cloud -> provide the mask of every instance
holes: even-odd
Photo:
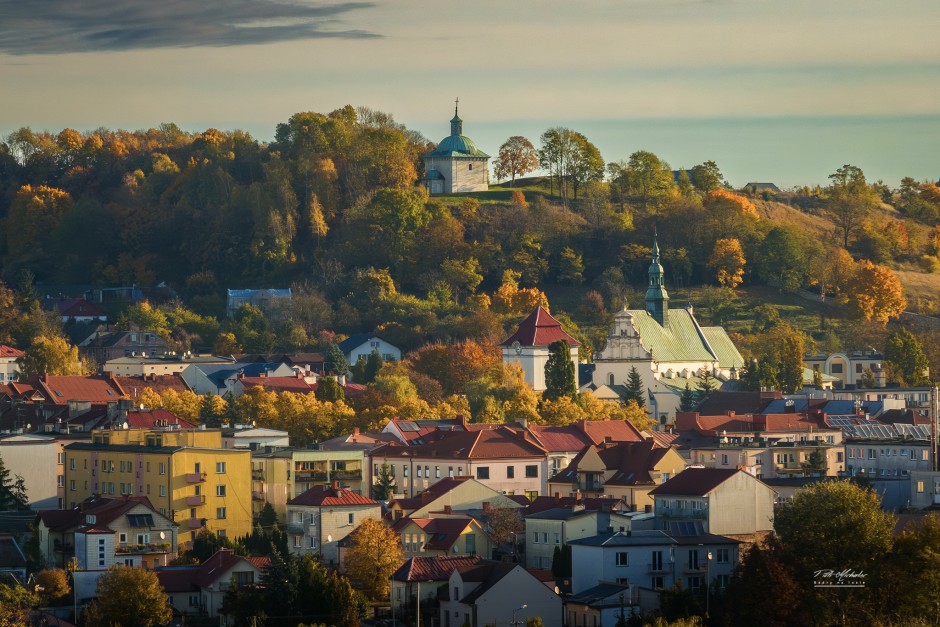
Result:
[[[312,3],[301,0],[86,0],[78,3],[73,0],[0,0],[0,53],[16,55],[129,50],[136,49],[238,46],[317,38],[378,38],[378,34],[350,27],[343,18],[350,12],[374,7],[372,2]]]

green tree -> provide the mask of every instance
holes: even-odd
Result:
[[[796,290],[806,281],[808,269],[808,248],[802,236],[793,227],[779,226],[770,230],[760,245],[758,255],[754,264],[758,277],[770,284],[775,285],[781,290],[790,291]]]
[[[663,201],[668,193],[674,186],[674,178],[669,164],[661,160],[654,153],[640,150],[631,154],[625,172],[629,193],[633,196],[638,198],[644,212],[648,212],[651,206],[656,207]]]
[[[344,354],[337,344],[331,342],[326,351],[324,367],[327,373],[332,373],[341,376],[349,374],[350,370],[349,364]]]
[[[940,588],[940,515],[933,511],[907,527],[896,539],[882,576],[878,580],[884,584],[887,612],[896,624],[904,624],[917,618],[925,619],[925,624],[937,624],[940,619],[940,597],[937,593]]]
[[[815,588],[812,583],[821,573],[850,571],[869,574],[877,572],[891,548],[896,517],[882,510],[880,496],[846,481],[830,481],[812,484],[798,491],[790,502],[778,506],[775,511],[774,527],[782,544],[793,556],[796,578],[800,583],[811,610],[823,624],[870,624],[872,616],[877,614],[876,599],[872,592],[863,588]]]
[[[902,385],[909,386],[927,385],[928,381],[926,374],[928,366],[928,361],[919,340],[904,327],[899,327],[896,331],[892,332],[887,339],[884,352],[885,358],[885,365],[893,379]]]
[[[317,400],[328,402],[345,401],[345,393],[342,386],[338,383],[336,379],[330,376],[323,376],[318,379],[315,394]]]
[[[566,284],[577,285],[583,282],[583,269],[584,271],[583,257],[575,251],[569,247],[564,247],[559,255],[557,272],[559,282]]]
[[[625,385],[626,389],[624,396],[624,401],[635,401],[641,409],[645,408],[646,396],[641,376],[635,366],[632,366]]]
[[[396,487],[395,483],[395,479],[392,468],[387,463],[383,463],[380,468],[377,478],[377,483],[372,486],[372,498],[381,501],[386,501],[392,498],[395,492]]]
[[[698,405],[719,387],[715,378],[711,372],[707,367],[703,367],[699,373],[696,384],[696,405]]]
[[[572,575],[572,550],[569,544],[554,547],[551,569],[553,575],[556,579],[563,578],[570,578]]]
[[[782,545],[778,537],[770,536],[765,542],[752,545],[742,556],[740,565],[730,581],[726,598],[735,600],[726,604],[725,611],[731,625],[735,627],[747,627],[751,625],[765,625],[769,627],[784,627],[813,624],[812,619],[807,613],[802,582],[798,579],[792,556]],[[768,595],[766,590],[774,590],[774,595]]]
[[[689,382],[687,382],[680,398],[680,402],[679,411],[686,412],[694,411],[698,403],[697,403],[695,391]]]
[[[89,607],[89,613],[99,621],[85,624],[99,624],[150,627],[167,623],[172,617],[172,609],[168,602],[167,596],[154,572],[122,565],[114,565],[98,579],[97,596]]]
[[[2,457],[0,455],[0,511],[21,510],[27,509],[28,501],[28,497],[24,478],[20,475],[15,475],[12,479],[10,470],[5,467]]]
[[[36,594],[19,585],[0,584],[0,627],[21,627],[28,624],[28,615],[31,609],[36,606],[39,600]]]
[[[549,356],[545,366],[545,382],[546,388],[542,397],[551,401],[565,396],[575,399],[577,394],[575,366],[572,360],[569,343],[563,339],[549,344]]]
[[[512,136],[500,146],[496,163],[494,167],[494,175],[498,181],[510,178],[510,188],[514,185],[515,178],[533,171],[539,167],[538,154],[533,144],[526,138],[522,136]]]
[[[865,219],[878,204],[877,196],[868,184],[862,170],[856,166],[845,165],[830,176],[831,184],[828,190],[827,210],[840,231],[842,238],[842,246],[847,249],[851,238],[861,227]]]
[[[695,189],[703,193],[707,193],[720,188],[723,182],[723,177],[717,165],[714,161],[707,161],[702,164],[695,166],[689,170],[688,177]]]

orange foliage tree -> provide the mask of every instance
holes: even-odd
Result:
[[[849,301],[857,316],[865,320],[872,320],[885,326],[891,317],[897,317],[907,305],[903,287],[897,275],[887,267],[874,264],[866,260],[860,260],[856,265],[854,274],[848,286]]]
[[[719,285],[733,289],[739,285],[743,280],[745,261],[745,256],[739,241],[734,238],[718,239],[708,262],[708,267],[716,271],[716,277]]]
[[[500,350],[494,345],[468,340],[449,345],[439,344],[428,344],[410,354],[407,359],[408,366],[416,372],[431,377],[439,382],[446,395],[463,393],[466,384],[485,375],[501,362]]]

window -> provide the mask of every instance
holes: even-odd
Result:
[[[216,514],[216,518],[221,520],[226,518],[226,508],[224,507],[218,507],[217,510]]]
[[[294,548],[301,548],[301,544],[302,536],[298,535],[293,535],[292,538],[292,544]]]
[[[717,563],[725,564],[730,562],[730,552],[728,548],[719,548],[716,552],[716,559]]]
[[[404,465],[403,464],[402,469],[403,477],[408,477],[409,475],[409,467]]]
[[[859,363],[858,362],[855,366],[855,372],[859,374],[863,373],[863,364]]]
[[[842,374],[843,372],[843,365],[840,363],[832,363],[831,366],[831,373],[834,374]]]
[[[160,485],[160,496],[162,497],[166,497],[166,486],[164,485]]]
[[[149,534],[137,534],[137,543],[138,545],[142,545],[149,544],[150,542],[150,538]]]
[[[473,166],[472,162],[471,164],[468,164],[468,170],[471,170],[472,172]]]
[[[477,479],[489,479],[489,467],[477,467]]]
[[[842,463],[843,461],[843,452],[837,452],[836,455],[836,459],[837,463]]]
[[[217,537],[219,538],[223,538],[227,536],[226,530],[222,529],[216,531]]]
[[[716,578],[718,587],[723,590],[727,588],[729,583],[730,577],[727,575],[718,575]]]
[[[539,532],[533,532],[533,540],[534,544],[539,544],[539,539],[540,537]]]
[[[219,497],[225,497],[226,495],[226,485],[222,484],[218,485],[217,484],[217,488],[216,495]]]
[[[453,467],[449,467],[448,470],[448,476],[451,478],[455,477],[454,476],[454,471]]]
[[[75,480],[70,480],[69,490],[74,492],[76,488],[75,487]]]
[[[543,542],[543,543],[548,544],[548,532],[543,532],[542,536]]]
[[[651,570],[654,572],[659,572],[663,571],[663,551],[653,551],[651,555]]]
[[[64,487],[64,476],[62,475],[57,475],[57,486],[60,487]]]
[[[348,516],[348,524],[354,524],[354,515],[353,513],[349,513]]]
[[[127,542],[127,534],[125,533],[120,533],[119,536],[119,543],[124,544],[128,543]]]
[[[652,577],[651,582],[651,587],[654,589],[659,590],[664,588],[664,577],[660,576],[656,577]]]
[[[554,543],[557,545],[561,544],[560,543],[560,533],[556,532],[554,534]]]
[[[192,607],[199,607],[199,595],[190,595],[189,598],[189,606]]]
[[[872,448],[873,449],[868,449],[868,459],[876,459],[877,454],[876,450]]]
[[[416,477],[420,478],[420,477],[424,476],[422,474],[422,467],[419,465],[416,470]]]
[[[722,466],[723,465],[727,465],[728,463],[728,455],[726,454],[722,454],[721,459]]]
[[[216,473],[219,474],[224,474],[226,471],[226,463],[224,462],[217,462],[216,465]]]
[[[615,554],[615,565],[619,567],[624,567],[629,566],[628,552],[624,551],[620,551]]]
[[[507,466],[506,470],[507,472],[507,478],[512,479],[514,478],[514,466]]]
[[[916,490],[917,488],[917,493],[923,493],[925,488],[924,487],[924,482],[922,481],[918,481],[917,483]]]
[[[76,470],[76,460],[73,458],[71,458],[70,461],[70,469],[72,470]]]
[[[236,585],[240,587],[242,586],[251,585],[254,583],[254,572],[249,571],[247,572],[239,572],[235,573],[236,581]]]
[[[441,477],[441,473],[440,466],[435,466],[435,478],[439,478]]]
[[[166,463],[162,461],[159,465],[159,474],[161,475],[165,475],[166,473]]]
[[[527,465],[525,469],[525,476],[528,478],[538,478],[538,465]]]

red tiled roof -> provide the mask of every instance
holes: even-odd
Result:
[[[159,394],[166,390],[172,389],[178,393],[191,390],[183,379],[181,375],[177,374],[158,375],[145,377],[141,376],[120,376],[114,375],[114,379],[131,399],[136,401],[145,388],[149,388],[153,391]]]
[[[194,580],[201,586],[207,586],[217,581],[240,562],[246,562],[254,566],[253,563],[244,557],[236,555],[231,549],[220,549],[212,556],[204,561],[200,568]]]
[[[521,323],[515,333],[501,343],[500,346],[510,346],[517,340],[521,346],[548,346],[556,341],[563,340],[568,342],[570,346],[580,346],[579,342],[562,329],[561,324],[539,305],[535,310]]]
[[[613,471],[613,475],[605,481],[605,485],[626,486],[655,485],[650,472],[670,449],[657,446],[653,440],[644,440],[640,442],[623,442],[603,447],[594,447],[606,470]],[[576,482],[579,466],[590,447],[585,447],[569,464],[566,468],[551,479],[552,483]]]
[[[70,297],[56,300],[54,304],[55,309],[63,316],[72,317],[106,317],[106,313],[93,303],[80,298],[74,298]]]
[[[542,457],[547,453],[541,446],[508,427],[502,426],[497,428],[475,431],[436,431],[436,440],[407,447],[385,446],[373,453],[374,456],[403,457],[436,457],[444,459],[489,459],[531,457],[535,456]]]
[[[528,427],[529,431],[533,434],[546,450],[554,452],[567,451],[580,451],[586,445],[592,443],[584,432],[573,425],[556,426],[550,425],[533,425]]]
[[[674,446],[678,446],[678,441],[679,435],[673,432],[659,431],[649,431],[650,438],[659,446],[664,448]]]
[[[676,412],[676,430],[680,432],[685,431],[694,431],[704,435],[716,435],[722,432],[735,433],[743,433],[785,431],[812,431],[826,428],[825,415],[818,412],[806,413],[762,414],[750,414],[738,415],[733,412],[720,416],[703,416],[693,412]]]
[[[472,478],[468,476],[457,476],[455,477],[446,477],[436,482],[414,497],[408,498],[396,499],[392,501],[398,505],[403,511],[414,511],[423,505],[431,502],[439,498]]]
[[[37,518],[41,520],[47,528],[58,532],[85,525],[87,515],[94,515],[96,521],[94,525],[103,528],[128,511],[140,504],[157,513],[152,504],[146,496],[134,496],[117,499],[104,497],[93,497],[85,500],[81,505],[81,509],[59,510],[40,510],[37,514]]]
[[[22,357],[26,354],[24,352],[13,347],[6,345],[0,344],[0,358],[17,358]]]
[[[743,471],[736,469],[687,468],[670,479],[665,483],[658,486],[650,491],[650,495],[703,496],[709,493],[734,475]]]
[[[29,383],[42,391],[48,402],[63,405],[67,404],[69,400],[86,401],[96,404],[104,404],[115,401],[124,396],[124,392],[114,380],[108,377],[90,376],[51,376],[42,375],[30,377]]]
[[[181,429],[196,429],[196,425],[179,417],[167,410],[163,409],[150,409],[141,411],[129,411],[127,417],[127,421],[129,428],[138,429],[150,429],[156,427],[176,425]]]
[[[463,518],[419,518],[407,520],[415,524],[427,534],[428,538],[424,548],[428,550],[450,550],[458,540],[465,529],[473,523],[473,517]]]
[[[464,572],[479,565],[482,560],[481,556],[449,556],[415,557],[408,559],[392,576],[393,580],[415,582],[440,581],[447,581],[454,570]]]
[[[575,423],[595,445],[606,441],[608,437],[613,442],[639,442],[644,439],[642,435],[633,424],[626,420],[611,420],[593,421],[583,420]]]
[[[269,566],[271,562],[271,558],[267,556],[258,557],[254,556],[249,556],[245,558],[245,559],[257,568],[262,571]]]
[[[311,506],[380,506],[380,503],[369,498],[342,487],[318,486],[308,490],[288,501],[288,505]]]

